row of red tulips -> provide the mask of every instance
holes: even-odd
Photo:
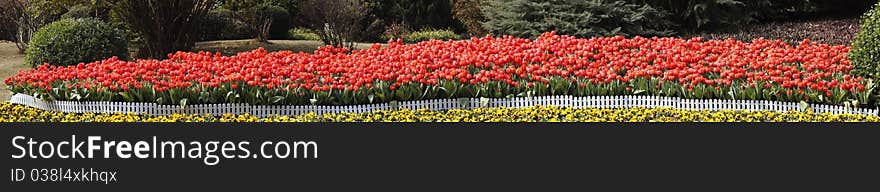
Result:
[[[846,46],[832,46],[805,41],[798,45],[789,45],[779,41],[757,39],[751,42],[669,38],[635,38],[611,37],[584,39],[547,33],[534,40],[508,37],[496,38],[490,37],[459,41],[432,41],[406,45],[392,41],[385,47],[374,45],[371,49],[350,51],[346,49],[325,47],[312,53],[270,52],[260,49],[231,56],[201,52],[169,54],[166,60],[123,61],[113,58],[92,63],[60,67],[44,65],[33,70],[21,72],[5,81],[13,92],[30,94],[49,100],[69,100],[155,102],[162,104],[181,104],[243,102],[252,104],[339,105],[440,98],[473,97],[508,97],[538,95],[609,95],[640,94],[709,99],[751,99],[840,104],[874,102],[871,93],[875,84],[869,80],[847,75],[853,68],[845,54],[851,49]]]

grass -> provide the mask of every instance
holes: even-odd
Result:
[[[201,51],[220,52],[225,55],[234,55],[240,52],[250,51],[262,47],[268,51],[290,50],[294,52],[304,52],[309,53],[313,52],[318,48],[325,45],[322,42],[310,40],[272,40],[268,43],[263,43],[253,40],[225,40],[223,41],[214,41],[200,42],[196,44],[193,50],[196,51]],[[358,43],[356,46],[357,49],[367,49],[373,44],[369,43]]]

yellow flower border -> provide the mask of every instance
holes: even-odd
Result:
[[[880,122],[880,117],[867,115],[839,114],[816,114],[808,112],[722,111],[695,111],[666,108],[638,108],[604,109],[592,108],[582,109],[547,106],[537,106],[526,108],[486,108],[470,110],[459,110],[437,111],[424,109],[418,110],[410,110],[378,111],[363,113],[341,113],[317,115],[313,113],[293,116],[275,116],[263,118],[248,114],[242,115],[225,114],[221,116],[176,114],[165,116],[142,115],[117,113],[111,114],[104,114],[86,113],[82,114],[47,111],[3,101],[0,105],[0,122]]]

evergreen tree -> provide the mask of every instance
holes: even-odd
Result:
[[[484,10],[484,14],[487,19],[483,26],[494,35],[511,35],[519,37],[536,37],[545,32],[556,31],[561,34],[585,37],[623,35],[628,36],[667,36],[674,33],[670,30],[671,23],[665,20],[664,13],[644,4],[634,4],[623,1],[579,0],[494,0]]]

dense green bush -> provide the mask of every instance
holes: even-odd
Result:
[[[226,9],[217,9],[210,12],[203,17],[200,22],[202,26],[200,29],[201,33],[200,37],[200,41],[229,40],[248,39],[253,37],[254,32],[252,28],[236,17],[233,11]]]
[[[648,5],[628,3],[624,1],[567,0],[497,0],[492,2],[483,11],[488,21],[484,23],[484,27],[490,32],[497,35],[511,35],[519,37],[536,37],[547,31],[556,31],[562,34],[584,37],[622,35],[631,36],[639,35],[644,36],[665,36],[673,34],[670,23],[666,20],[664,13]]]
[[[854,66],[853,74],[857,75],[874,78],[880,77],[878,73],[878,63],[880,63],[880,2],[873,9],[866,13],[863,17],[861,28],[853,41],[852,50],[848,53],[848,57]]]
[[[243,10],[239,15],[242,15],[246,23],[250,24],[256,33],[264,33],[267,35],[267,39],[288,39],[288,31],[290,28],[292,23],[290,13],[284,8],[276,5],[268,4],[261,4]],[[269,28],[265,28],[267,23]]]
[[[448,28],[453,27],[454,23],[452,12],[452,6],[451,1],[447,0],[367,0],[366,2],[370,8],[371,14],[384,21],[388,24],[395,23],[404,23],[413,29],[432,28]]]
[[[686,1],[678,0],[629,0],[631,2],[650,5],[669,14],[668,20],[673,21],[686,31],[735,27],[756,21],[757,17],[770,11],[771,0],[690,0]]]
[[[407,43],[416,43],[430,40],[434,39],[439,40],[457,40],[461,39],[461,36],[457,34],[450,30],[443,30],[425,29],[418,31],[414,32],[408,35],[404,40]]]
[[[290,39],[295,40],[317,40],[315,41],[321,40],[319,35],[315,32],[312,30],[304,28],[293,28],[289,30],[289,33]]]
[[[119,31],[100,21],[95,19],[63,19],[52,23],[38,30],[31,41],[26,51],[25,62],[33,66],[39,65],[45,63],[62,66],[67,65],[74,65],[83,62],[90,62],[105,59],[113,56],[117,56],[123,59],[127,59],[129,55],[127,40],[123,37]]]

